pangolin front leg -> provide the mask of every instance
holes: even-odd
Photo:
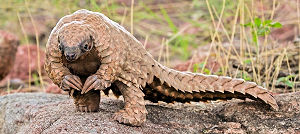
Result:
[[[81,91],[80,91],[73,89],[70,92],[70,97],[71,95],[74,100],[74,103],[76,107],[76,110],[82,112],[97,112],[99,109],[100,100],[101,96],[100,94],[100,90],[92,90],[84,94],[81,94]]]
[[[123,123],[128,125],[137,126],[141,126],[146,120],[147,111],[145,107],[144,94],[141,90],[141,89],[135,86],[130,86],[130,87],[126,85],[121,82],[117,81],[116,84],[122,94],[124,98],[125,104],[124,109],[121,110],[115,113],[113,118],[119,122],[119,123]]]
[[[114,80],[114,75],[111,70],[114,64],[110,63],[112,64],[102,64],[99,68],[96,73],[90,76],[84,81],[84,85],[81,91],[82,92],[75,91],[74,94],[73,99],[74,97],[75,104],[78,110],[84,112],[93,112],[98,111],[99,107],[100,99],[100,91],[103,90],[104,90],[110,86]]]
[[[107,82],[100,79],[100,76],[96,75],[90,75],[85,81],[85,83],[82,89],[83,90],[72,90],[74,91],[69,94],[73,97],[74,101],[75,106],[76,104],[76,109],[81,112],[94,112],[98,111],[99,107],[100,99],[101,98],[100,94],[100,90],[105,89],[103,85],[107,85]]]
[[[86,80],[82,89],[81,94],[83,94],[89,92],[91,90],[104,90],[110,86],[114,80],[114,76],[115,76],[112,71],[115,65],[112,63],[108,63],[110,64],[102,64],[94,75],[89,76]]]

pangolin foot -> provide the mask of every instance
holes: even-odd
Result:
[[[100,91],[98,90],[92,90],[84,94],[81,94],[80,91],[74,91],[73,95],[70,96],[72,96],[74,100],[74,104],[76,105],[76,110],[82,112],[97,112],[99,110],[100,96]]]
[[[146,115],[147,114],[138,112],[136,113],[132,111],[136,111],[132,109],[124,109],[126,110],[121,110],[115,113],[113,119],[119,121],[117,122],[132,126],[141,126],[146,120]]]

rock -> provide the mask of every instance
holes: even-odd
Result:
[[[17,50],[16,57],[17,57],[11,70],[7,77],[1,81],[0,82],[0,89],[5,89],[5,91],[8,86],[13,90],[17,89],[21,89],[25,87],[29,87],[28,86],[29,77],[32,84],[35,82],[39,75],[38,74],[39,69],[41,69],[41,72],[42,76],[46,75],[44,68],[45,54],[44,50],[41,48],[38,49],[36,45],[32,44],[28,44],[30,45],[23,45],[19,46]],[[46,89],[52,89],[55,91],[48,91],[52,93],[59,93],[55,88],[51,87],[46,87]],[[51,80],[47,77],[46,77],[42,79],[47,82],[51,85]],[[8,93],[2,90],[0,90],[0,95],[4,94]],[[28,55],[28,51],[29,49],[30,53]],[[40,57],[40,59],[38,59],[38,54]],[[31,74],[30,76],[29,73],[30,75],[29,71],[30,69]],[[44,90],[39,90],[42,91]]]
[[[19,79],[24,80],[28,80],[29,78],[29,68],[31,72],[31,74],[38,74],[39,67],[44,75],[44,67],[43,67],[45,59],[45,54],[44,50],[41,49],[43,48],[39,48],[39,51],[36,45],[32,44],[29,45],[22,45],[18,47],[18,50],[16,56],[17,57],[15,63],[14,67],[10,74],[9,75],[10,79],[18,78]],[[30,51],[30,55],[28,55],[28,50]],[[40,56],[40,60],[38,60],[38,55]],[[33,79],[32,77],[31,79]]]
[[[16,55],[17,48],[19,44],[19,40],[16,35],[15,35],[11,33],[6,31],[0,30],[0,81],[7,76],[14,64],[15,59]]]
[[[123,101],[109,98],[102,98],[99,112],[93,113],[86,113],[76,112],[72,100],[66,95],[39,93],[22,93],[12,94],[0,97],[0,133],[90,133],[300,133],[300,92],[285,94],[276,96],[280,110],[275,112],[267,106],[259,102],[251,101],[232,100],[227,102],[219,101],[208,103],[199,103],[183,104],[179,103],[171,104],[154,104],[150,103],[146,106],[149,112],[146,123],[141,127],[132,127],[117,123],[112,119],[113,113],[119,110],[123,105]]]
[[[271,31],[270,35],[272,36],[272,39],[274,39],[279,42],[281,42],[278,44],[287,44],[294,39],[295,36],[299,35],[299,32],[297,32],[298,27],[299,29],[299,24],[298,22],[286,23],[284,22],[289,21],[296,20],[297,18],[296,13],[298,7],[299,9],[297,2],[300,3],[296,0],[281,0],[281,4],[277,8],[281,10],[275,10],[273,20],[275,20],[275,22],[279,22],[284,25],[281,27],[283,28],[275,28]],[[269,8],[270,9],[272,9],[273,8],[271,4]],[[269,0],[265,2],[271,2],[271,0]]]
[[[30,44],[32,45],[23,45],[19,46],[17,50],[16,57],[17,57],[11,70],[7,77],[0,82],[1,87],[2,86],[5,85],[11,80],[18,79],[24,81],[28,81],[30,77],[32,82],[34,80],[32,76],[34,73],[38,78],[38,72],[40,68],[41,70],[42,75],[45,74],[44,67],[43,67],[45,59],[45,53],[40,47],[39,52],[36,45]],[[40,55],[40,59],[38,63],[38,54]],[[28,55],[28,48],[30,52],[30,55]],[[29,69],[31,73],[31,76],[29,75]]]

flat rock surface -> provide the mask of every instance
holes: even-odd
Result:
[[[278,111],[271,110],[269,106],[267,106],[260,102],[233,100],[225,102],[200,103],[184,104],[179,103],[171,104],[154,104],[150,103],[146,106],[148,111],[147,120],[142,127],[132,127],[117,123],[112,119],[113,113],[117,111],[123,107],[124,103],[120,100],[108,98],[102,98],[99,112],[93,113],[88,113],[76,112],[71,98],[66,95],[60,95],[41,93],[22,93],[12,94],[0,97],[0,133],[52,133],[142,133],[216,133],[300,133],[300,92],[295,93],[285,94],[276,96],[280,110]]]

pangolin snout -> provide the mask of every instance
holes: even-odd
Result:
[[[72,61],[76,60],[77,56],[76,53],[67,53],[66,56],[66,58],[68,61]]]

